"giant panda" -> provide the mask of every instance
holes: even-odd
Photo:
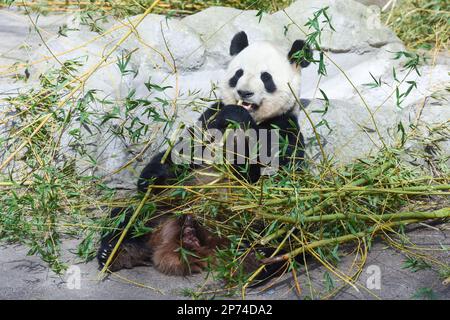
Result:
[[[311,49],[301,40],[296,40],[288,52],[271,42],[261,41],[250,44],[246,33],[242,31],[233,36],[229,49],[231,59],[224,76],[219,85],[221,100],[208,108],[198,119],[203,130],[214,129],[224,132],[231,124],[253,129],[280,130],[280,136],[289,142],[283,154],[277,154],[279,165],[284,166],[294,163],[301,164],[304,153],[303,137],[298,124],[298,107],[291,91],[299,93],[301,69],[309,65],[307,57],[311,57]],[[215,250],[228,245],[228,240],[217,236],[209,231],[189,215],[178,217],[170,213],[170,207],[158,207],[155,216],[148,225],[154,231],[136,238],[128,234],[109,267],[110,272],[141,265],[152,265],[161,272],[172,275],[186,275],[202,271],[207,263],[205,259],[213,255]],[[166,150],[155,155],[144,168],[137,183],[139,192],[146,193],[150,185],[166,185],[175,184],[180,178],[180,169],[178,164],[174,163]],[[104,235],[97,256],[100,267],[104,266],[133,210],[122,208],[116,208],[111,211],[112,218],[125,213],[126,218],[115,231]],[[259,180],[263,168],[259,162],[246,163],[234,167],[237,178],[253,183]],[[204,180],[198,178],[202,170],[211,171],[211,165],[190,165],[188,169],[195,173],[186,183],[204,185]],[[180,247],[194,253],[183,259],[180,255]],[[245,152],[247,157],[250,146],[246,146]],[[157,188],[154,193],[161,192]]]

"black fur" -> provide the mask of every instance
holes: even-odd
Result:
[[[276,90],[277,89],[271,74],[267,72],[263,72],[260,77],[265,87],[266,91],[270,93],[274,93]]]
[[[234,36],[231,42],[230,51],[230,55],[233,56],[237,55],[239,53],[249,45],[247,36],[245,32],[241,31]]]
[[[235,123],[239,123],[243,127],[247,127],[256,129],[258,127],[248,111],[244,108],[240,106],[236,105],[228,105],[226,106],[222,106],[221,110],[215,114],[214,120],[208,125],[208,128],[212,128],[221,130],[225,130],[229,125]]]
[[[145,167],[141,173],[140,177],[137,184],[138,191],[145,193],[148,189],[148,185],[151,183],[155,185],[165,185],[173,183],[176,178],[176,171],[177,167],[173,165],[170,156],[168,156],[162,165],[161,161],[165,153],[165,151],[159,153],[153,157],[149,163]]]
[[[225,105],[221,103],[216,103],[209,107],[199,118],[203,129],[217,129],[223,132],[231,125],[237,125],[243,129],[254,129],[257,133],[259,129],[273,130],[279,128],[281,138],[289,144],[283,153],[278,155],[280,167],[292,164],[301,164],[303,157],[303,138],[300,132],[296,115],[292,111],[257,124],[245,108],[235,105]],[[108,268],[112,271],[117,271],[124,268],[131,268],[135,266],[152,264],[153,260],[154,249],[151,245],[151,233],[136,237],[130,232],[125,238],[119,250],[120,258],[114,257],[113,264]],[[172,163],[170,153],[166,158],[165,163],[161,163],[161,158],[167,152],[163,151],[154,156],[142,172],[138,182],[138,191],[146,192],[150,184],[173,184],[181,179],[178,175],[181,171],[178,165]],[[114,208],[111,213],[112,218],[124,214],[124,219],[119,224],[116,231],[108,233],[102,238],[97,257],[100,268],[104,266],[114,247],[123,229],[130,219],[133,210],[122,208]],[[235,175],[239,178],[254,183],[260,178],[263,165],[256,163],[235,164],[235,161],[232,166]],[[286,269],[286,263],[281,263],[265,267],[266,268],[256,280],[262,280],[275,275]],[[244,159],[248,159],[251,146],[246,142]],[[258,263],[256,258],[246,267],[251,268]],[[149,227],[157,228],[158,224],[155,220]],[[165,208],[158,208],[162,217],[164,212]],[[192,170],[199,165],[191,165]],[[156,192],[160,189],[152,190],[152,192]],[[272,149],[269,144],[268,150]]]
[[[252,129],[258,132],[258,126],[246,109],[237,105],[228,105],[223,107],[215,116],[215,120],[207,127],[210,128],[217,129],[224,132],[227,127],[239,124],[240,128],[245,130]],[[245,146],[245,150],[244,154],[238,154],[237,145],[235,143],[235,149],[233,150],[224,149],[234,155],[231,166],[233,169],[234,173],[238,178],[246,180],[251,183],[255,183],[260,177],[260,165],[249,162],[251,147],[246,142]],[[243,164],[238,164],[238,158],[244,159]]]
[[[254,129],[259,135],[259,129],[274,130],[279,130],[281,140],[289,144],[280,148],[284,153],[278,155],[279,165],[284,166],[293,164],[297,166],[302,163],[304,155],[304,142],[298,124],[297,116],[291,112],[266,120],[259,124],[254,121],[251,115],[245,108],[235,105],[227,105],[219,102],[210,106],[199,118],[202,129],[217,129],[223,132],[230,126],[238,125],[241,129]],[[164,150],[153,157],[143,170],[138,181],[138,190],[143,193],[147,192],[149,185],[168,185],[177,183],[187,167],[172,162],[171,152],[167,154]],[[110,270],[114,271],[139,265],[147,265],[153,262],[152,257],[158,251],[151,245],[153,237],[147,235],[132,237],[131,233],[125,237],[118,255],[122,254],[121,259],[114,257],[114,261],[120,261],[110,266]],[[125,216],[118,226],[118,231],[111,232],[103,236],[97,257],[100,267],[104,266],[120,234],[132,215],[133,209],[116,208],[111,211],[111,217]],[[251,164],[247,162],[239,165],[234,162],[232,166],[238,178],[254,183],[261,177],[262,163]],[[233,37],[230,48],[230,53],[233,57],[249,45],[246,32],[240,32]],[[202,244],[220,243],[224,244],[220,238],[217,242],[208,237],[196,236],[194,224],[190,224],[187,230],[180,226],[181,230],[180,237],[184,240],[183,236],[187,234],[187,240],[201,240]],[[288,59],[293,63],[299,63],[303,68],[310,63],[306,60],[296,61],[292,56],[300,50],[311,53],[309,48],[302,40],[296,40],[293,45],[288,55]],[[274,92],[276,87],[271,75],[263,71],[261,78],[267,91]],[[263,274],[264,277],[273,275],[286,268],[286,263],[268,266]],[[229,81],[230,87],[235,87],[239,79],[243,74],[243,70],[239,69]],[[244,158],[248,159],[252,146],[245,140],[245,153]],[[163,214],[170,208],[158,208],[161,219],[168,219]],[[148,227],[156,229],[161,225],[157,218]],[[169,255],[175,254],[172,249],[163,255],[163,261]],[[191,164],[189,169],[194,169],[203,164]],[[187,132],[193,137],[195,131],[190,127]],[[255,256],[254,263],[258,266],[259,261]],[[151,190],[155,194],[159,189]],[[165,162],[161,163],[166,154]],[[189,228],[194,228],[194,234]],[[266,149],[271,150],[270,144]],[[200,235],[202,231],[198,229]]]
[[[217,129],[224,132],[229,125],[240,124],[241,129],[253,129],[257,131],[258,127],[249,113],[245,108],[235,105],[230,105],[226,106],[222,103],[217,103],[212,105],[200,116],[198,120],[201,124],[203,130],[213,129]],[[164,163],[160,162],[167,151],[162,151],[153,157],[143,170],[138,180],[138,190],[142,193],[146,192],[150,184],[159,185],[173,184],[180,180],[179,174],[184,172],[180,165],[173,164],[171,154],[168,154]],[[260,175],[259,173],[260,169],[258,165],[254,164],[236,164],[238,156],[249,159],[250,147],[246,145],[246,151],[244,155],[240,155],[236,154],[232,166],[239,177],[253,183],[259,179]],[[191,169],[197,168],[202,165],[194,164],[192,160]],[[189,127],[188,132],[193,138],[193,129]],[[233,153],[237,153],[236,149]]]
[[[288,58],[292,65],[292,63],[294,63],[298,64],[303,68],[307,67],[312,59],[313,56],[312,51],[308,45],[302,40],[295,40],[288,54]],[[295,54],[300,51],[302,51],[302,57],[300,60],[295,57]]]
[[[101,238],[101,244],[97,254],[97,258],[99,263],[99,267],[103,268],[118,240],[121,231],[126,227],[134,211],[129,208],[114,208],[110,214],[110,218],[116,218],[120,215],[124,214],[124,218],[117,226],[118,232],[110,232]],[[132,248],[135,252],[139,252],[139,258],[140,262],[139,265],[151,265],[152,249],[146,245],[145,237],[138,237],[134,238],[128,235],[122,244],[121,248],[123,247]],[[127,262],[119,265],[115,264],[110,270],[114,271],[124,268],[131,268],[138,265],[132,261],[125,261]]]
[[[285,151],[279,155],[279,162],[280,166],[285,166],[292,165],[300,168],[304,158],[304,140],[299,128],[297,116],[292,111],[284,114],[265,121],[259,124],[259,128],[262,129],[273,130],[274,128],[278,128],[280,136],[280,140],[286,141],[288,145],[285,150],[281,144],[279,149]]]
[[[232,88],[236,87],[238,80],[242,77],[244,73],[242,69],[238,69],[240,70],[237,70],[233,77],[229,79],[228,83],[231,88]]]

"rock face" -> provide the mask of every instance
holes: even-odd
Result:
[[[323,48],[336,52],[350,52],[348,51],[360,52],[367,51],[373,48],[378,48],[390,43],[399,41],[393,32],[381,24],[379,14],[379,9],[375,7],[368,7],[354,1],[338,0],[319,0],[313,1],[303,0],[299,0],[283,11],[277,12],[273,16],[277,21],[281,22],[284,26],[288,26],[287,37],[292,40],[304,37],[305,33],[309,33],[305,25],[314,15],[318,8],[329,8],[327,11],[331,19],[331,24],[335,30],[332,30],[330,26],[323,27],[321,38]],[[324,18],[325,17],[321,17],[321,22]]]
[[[80,76],[89,76],[83,88],[83,94],[94,89],[97,101],[86,104],[87,112],[91,113],[95,128],[88,128],[74,121],[62,137],[62,153],[67,157],[77,157],[77,169],[85,174],[103,176],[112,187],[134,188],[137,175],[153,153],[163,147],[164,137],[168,136],[182,123],[191,124],[216,95],[215,88],[229,60],[229,43],[235,33],[244,29],[249,37],[249,41],[270,40],[287,49],[295,39],[304,39],[311,31],[305,25],[318,9],[326,7],[334,31],[325,23],[322,15],[318,20],[322,29],[321,44],[326,51],[324,61],[327,71],[326,76],[318,76],[318,64],[313,64],[302,72],[303,86],[299,96],[313,101],[306,107],[324,142],[326,151],[338,163],[345,163],[374,152],[382,145],[381,138],[388,144],[397,140],[395,134],[400,120],[406,129],[416,120],[427,125],[440,125],[450,118],[448,104],[427,98],[449,86],[448,65],[420,66],[421,76],[404,69],[405,57],[393,60],[395,53],[406,50],[393,32],[379,22],[379,8],[365,5],[352,0],[298,0],[285,10],[270,14],[219,7],[213,7],[182,19],[151,15],[146,17],[136,26],[139,16],[113,24],[107,24],[109,30],[102,36],[79,26],[79,30],[67,31],[67,37],[56,37],[47,42],[47,47],[36,50],[35,59],[46,60],[30,68],[32,77],[36,78],[42,71],[58,64],[49,53],[48,48],[62,61],[78,58],[85,63],[79,71]],[[312,127],[302,111],[300,123],[309,143],[309,154],[313,160],[317,155]],[[79,129],[89,155],[81,155],[74,150],[74,145],[79,142],[69,133],[74,129]],[[397,94],[406,93],[414,80],[416,85],[398,107],[396,95],[397,79],[404,79]],[[326,106],[320,90],[324,92],[330,101],[327,113],[320,113]],[[439,142],[448,153],[448,139]],[[413,119],[411,115],[419,109],[421,116]],[[136,132],[142,132],[141,136],[136,139]]]
[[[356,0],[356,1],[368,6],[372,5],[376,5],[380,7],[384,7],[390,1],[388,0]]]

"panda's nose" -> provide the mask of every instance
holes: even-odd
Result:
[[[255,94],[252,92],[243,90],[239,90],[237,91],[240,97],[244,99],[246,99],[251,97]]]

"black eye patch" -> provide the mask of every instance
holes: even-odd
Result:
[[[276,91],[276,86],[270,73],[266,72],[262,72],[260,77],[264,85],[267,92],[272,93]]]
[[[230,87],[234,88],[235,87],[236,87],[238,80],[242,77],[244,73],[242,69],[238,69],[240,70],[237,70],[233,77],[229,79],[228,83]]]

